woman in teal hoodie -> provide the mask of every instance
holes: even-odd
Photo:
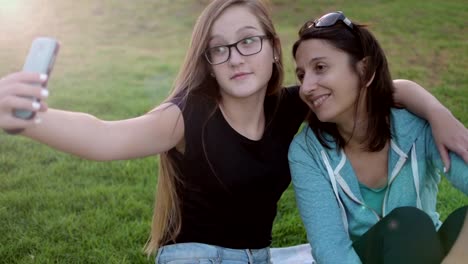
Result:
[[[314,256],[318,263],[438,263],[445,259],[457,238],[464,223],[467,207],[463,207],[451,214],[443,225],[436,210],[436,201],[440,176],[445,169],[438,152],[428,123],[405,110],[393,108],[392,94],[394,89],[385,55],[374,36],[362,25],[354,24],[340,12],[334,12],[314,21],[307,22],[299,32],[299,39],[293,47],[293,54],[297,64],[296,73],[301,84],[300,97],[310,107],[307,126],[296,136],[289,149],[289,161],[300,214],[305,225]],[[468,166],[460,157],[451,153],[452,168],[444,173],[451,183],[464,193],[468,194]]]

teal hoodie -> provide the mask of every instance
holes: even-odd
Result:
[[[351,237],[361,236],[381,219],[379,215],[385,216],[395,208],[403,206],[413,206],[421,209],[429,215],[438,229],[441,224],[439,215],[436,211],[436,201],[440,177],[444,166],[435,144],[429,124],[425,121],[405,110],[397,109],[392,109],[390,118],[392,137],[389,151],[388,168],[388,184],[381,212],[376,212],[364,204],[358,181],[350,162],[346,157],[344,151],[339,149],[334,143],[330,143],[331,150],[322,146],[312,130],[307,126],[294,138],[289,150],[289,160],[293,184],[299,211],[307,232],[307,236],[312,248],[312,254],[318,263],[362,263],[353,248]],[[458,189],[468,195],[468,166],[461,158],[454,153],[450,153],[451,163],[451,169],[446,175],[449,181]],[[328,135],[328,139],[333,139]]]

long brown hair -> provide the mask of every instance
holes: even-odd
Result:
[[[204,52],[207,47],[211,28],[216,19],[228,8],[235,5],[247,6],[260,22],[266,35],[270,37],[276,59],[272,66],[273,70],[267,89],[267,95],[279,94],[284,76],[282,60],[281,45],[272,21],[268,1],[264,0],[213,0],[204,10],[197,20],[193,30],[188,50],[172,90],[166,102],[170,101],[177,96],[184,100],[191,92],[200,92],[216,100],[220,100],[219,86],[215,79],[210,76],[210,66],[203,56]],[[149,256],[153,253],[162,245],[175,240],[181,229],[181,208],[176,186],[180,183],[182,184],[173,160],[168,152],[160,153],[159,175],[153,217],[152,230],[148,241],[145,246],[145,251]]]
[[[340,21],[333,26],[316,28],[312,27],[299,33],[299,38],[293,46],[293,57],[295,57],[298,48],[302,42],[311,39],[320,39],[325,41],[336,48],[348,54],[350,58],[349,62],[351,68],[359,77],[359,83],[361,90],[356,101],[356,106],[360,99],[359,96],[364,96],[367,118],[367,135],[365,145],[367,151],[378,151],[384,148],[386,143],[391,137],[389,117],[391,108],[394,104],[393,99],[393,94],[394,88],[386,57],[383,50],[374,36],[364,25],[353,24],[353,30]],[[344,148],[347,142],[339,133],[335,123],[321,122],[313,112],[309,111],[307,119],[310,126],[323,146],[329,148],[324,132],[330,135],[340,148]],[[364,60],[365,64],[363,72],[358,70],[358,62]],[[367,82],[371,83],[366,87]]]

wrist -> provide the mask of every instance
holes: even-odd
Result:
[[[427,122],[428,120],[431,124],[433,120],[434,121],[440,120],[440,118],[442,118],[453,117],[453,116],[450,110],[442,105],[441,104],[437,104],[435,105],[429,106],[427,112]]]

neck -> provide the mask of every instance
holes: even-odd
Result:
[[[219,104],[220,109],[224,117],[231,127],[240,134],[252,140],[259,140],[263,135],[265,124],[264,104],[265,94],[260,94],[245,98],[235,98],[223,96]]]
[[[366,132],[367,128],[367,123],[357,121],[354,125],[354,122],[350,121],[349,124],[337,124],[337,127],[338,131],[343,138],[347,143],[346,144],[346,148],[353,148],[358,147],[360,148],[364,146],[366,142],[367,136]]]
[[[336,123],[338,131],[343,138],[347,142],[345,147],[350,148],[358,147],[362,148],[366,143],[368,136],[367,134],[368,124],[367,116],[364,107],[361,105],[355,113],[354,109],[346,116]]]

